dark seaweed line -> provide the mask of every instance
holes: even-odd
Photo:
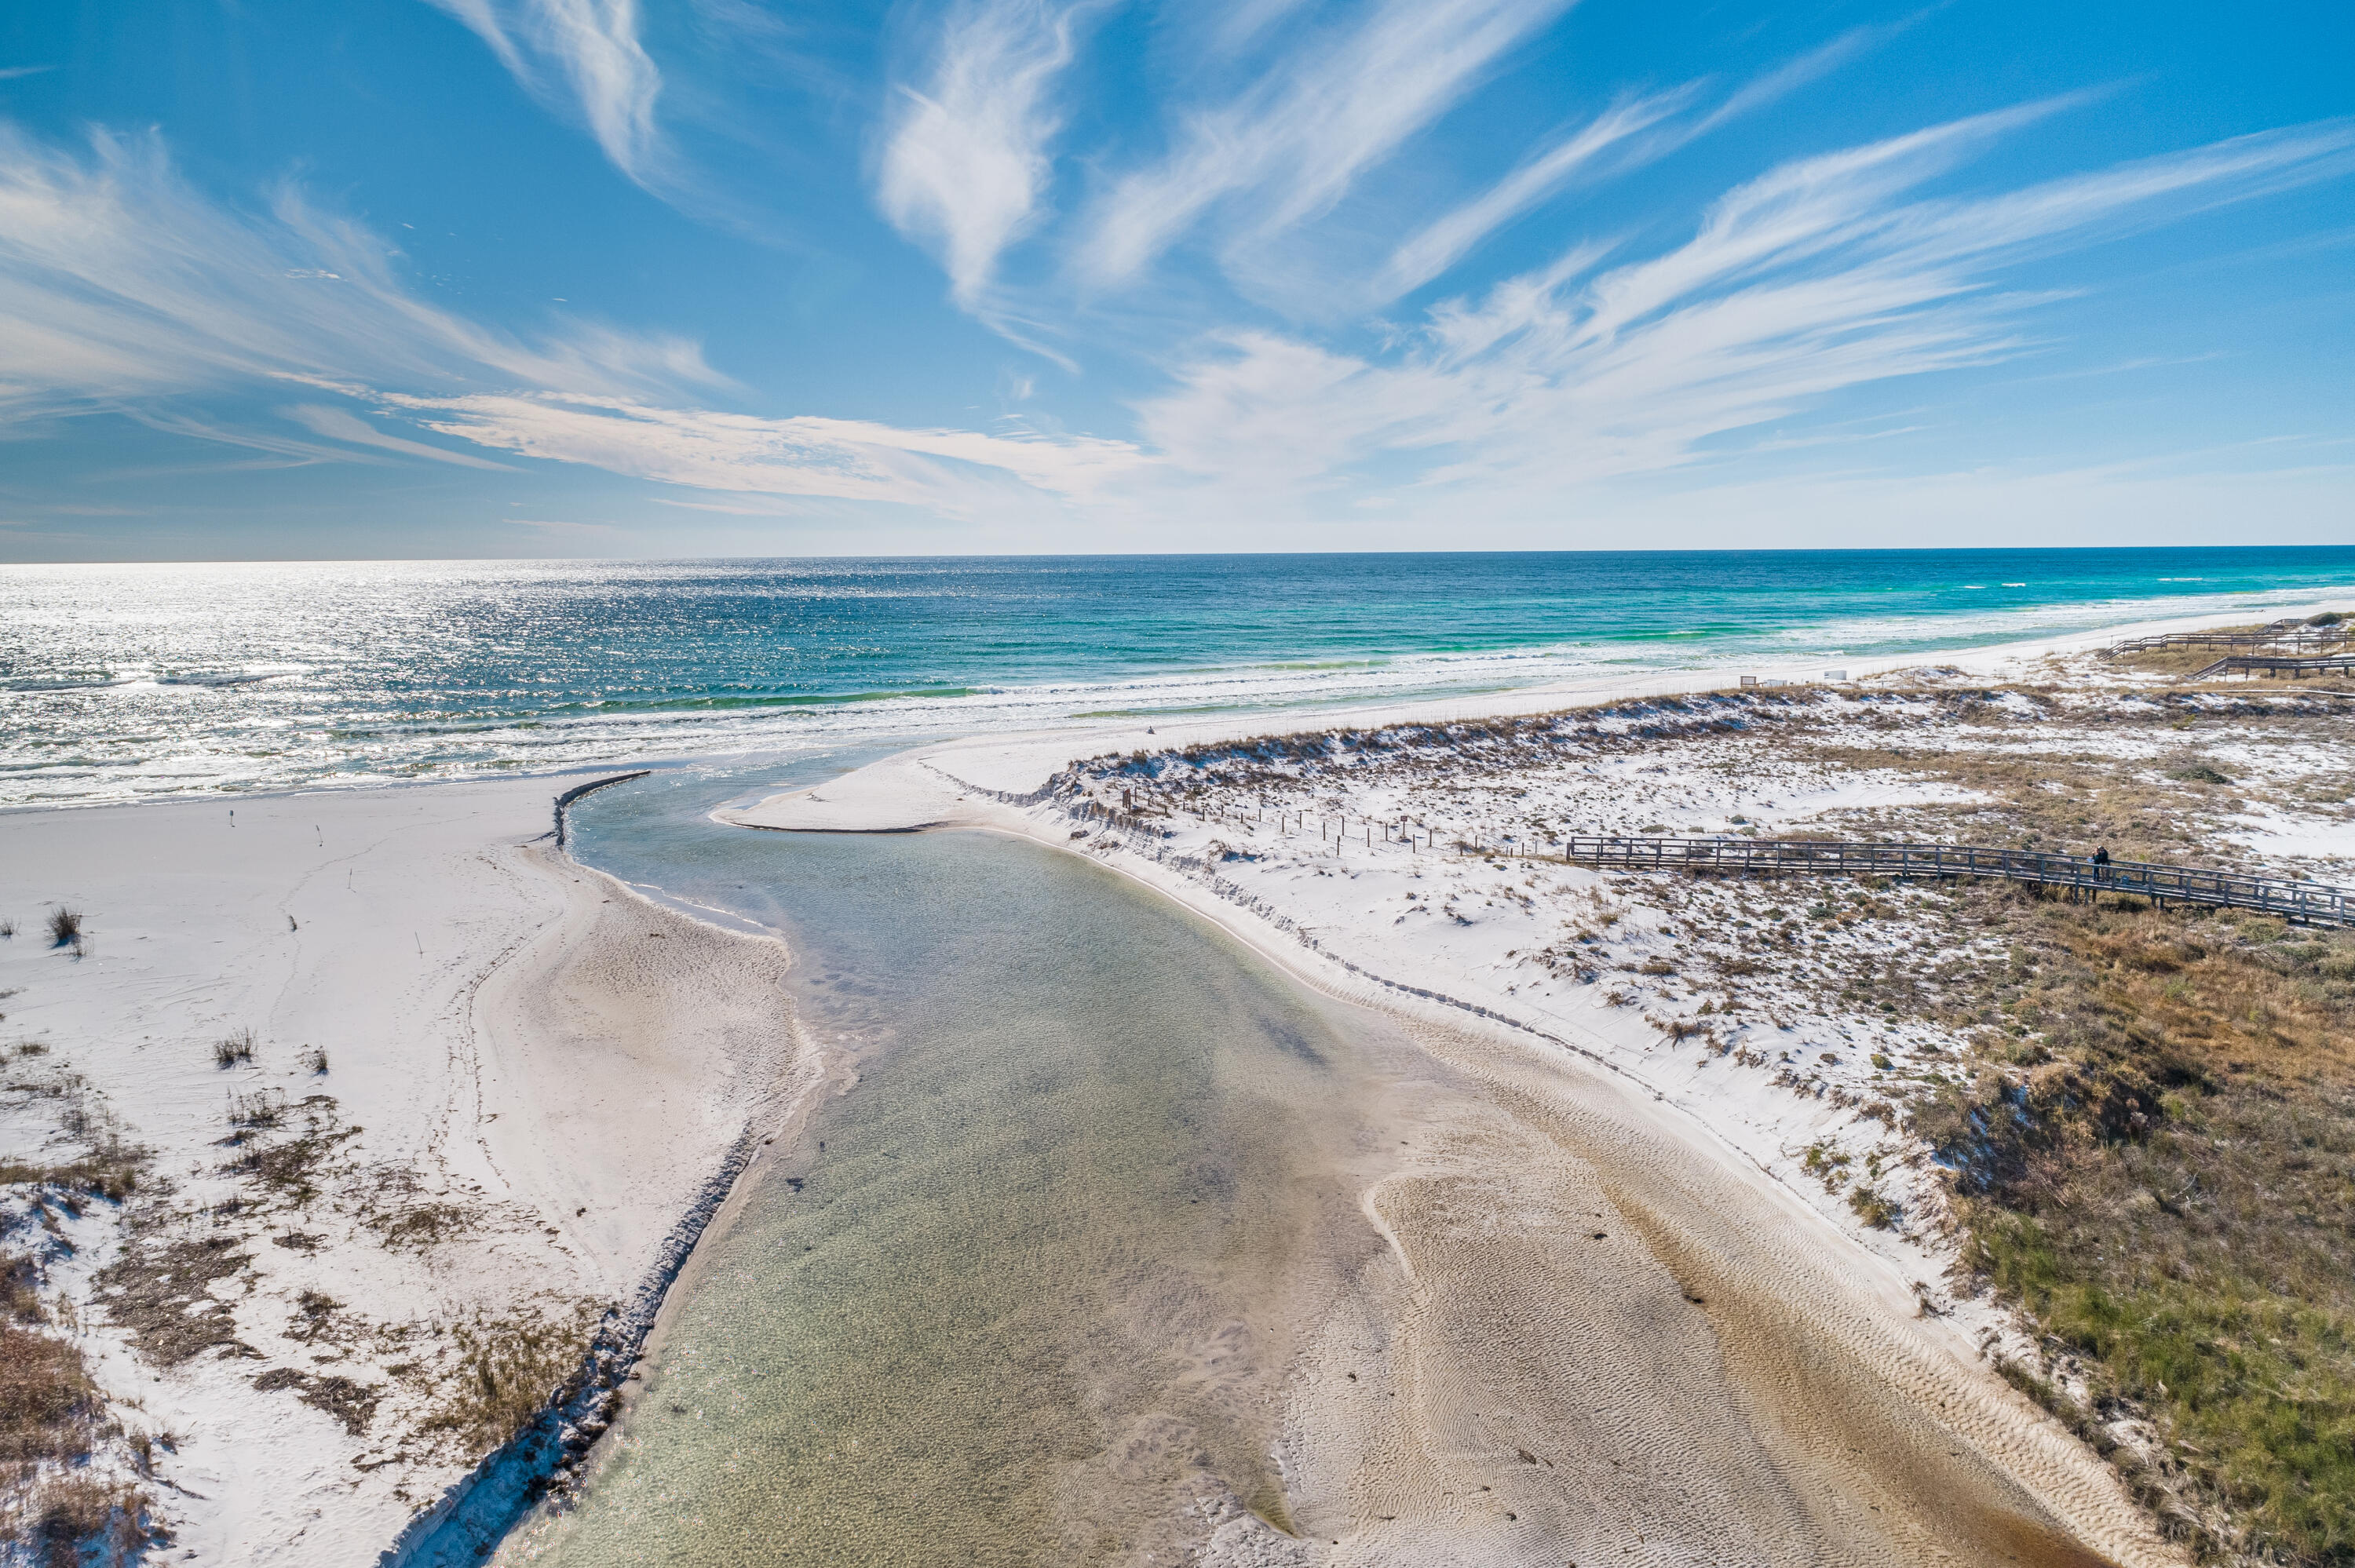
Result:
[[[649,776],[651,769],[642,769],[595,779],[582,784],[556,796],[554,803],[554,834],[558,849],[563,849],[568,842],[568,810],[571,804],[590,792],[613,785]]]

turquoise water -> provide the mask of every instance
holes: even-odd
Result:
[[[1462,694],[1601,674],[1742,665],[1763,673],[2217,609],[2263,615],[2355,584],[2355,547],[2137,550],[1630,553],[1033,558],[520,564],[412,563],[0,567],[0,806],[460,776],[652,757],[741,753],[783,757],[1116,713],[1162,715]]]

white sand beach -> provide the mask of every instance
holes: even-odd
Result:
[[[453,1406],[474,1348],[530,1372],[532,1331],[630,1300],[741,1136],[775,1113],[795,1082],[781,948],[662,911],[554,853],[546,840],[555,780],[534,779],[0,816],[0,892],[19,929],[0,949],[7,1153],[29,1163],[73,1152],[59,1113],[77,1107],[149,1154],[121,1227],[102,1204],[64,1225],[76,1251],[54,1268],[106,1391],[132,1432],[156,1438],[153,1471],[177,1556],[199,1563],[370,1563],[470,1467],[482,1413]],[[48,945],[37,919],[54,903],[83,915],[83,950]],[[140,1335],[117,1321],[162,1314],[200,1319],[201,1334]],[[235,1168],[251,1149],[292,1150],[257,1173]],[[141,1274],[98,1284],[127,1244]],[[217,1065],[216,1043],[250,1039],[251,1055]]]

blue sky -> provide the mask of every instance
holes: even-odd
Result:
[[[0,559],[2338,542],[2355,529],[2355,7],[1956,1],[1929,7],[1650,0],[1191,0],[790,5],[779,0],[47,0],[0,18]]]

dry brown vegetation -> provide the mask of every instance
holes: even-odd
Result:
[[[137,1484],[72,1472],[44,1471],[0,1495],[0,1541],[23,1543],[33,1560],[48,1568],[81,1568],[85,1564],[122,1565],[143,1558],[162,1539],[146,1520],[151,1499]]]
[[[2065,1396],[2049,1381],[2053,1365],[2024,1381],[2107,1452],[2118,1447],[2106,1425],[2123,1414],[2147,1414],[2167,1443],[2155,1466],[2122,1465],[2186,1535],[2213,1552],[2234,1547],[2292,1563],[2355,1563],[2355,937],[2288,931],[2273,920],[2059,903],[1993,887],[1969,900],[2017,943],[2014,963],[1977,997],[1981,1016],[1998,1019],[1966,1082],[1945,1086],[1915,1109],[1913,1126],[1951,1168],[1969,1263],[2031,1317],[2084,1393]]]
[[[225,1069],[236,1065],[251,1064],[257,1042],[254,1033],[250,1027],[217,1040],[213,1046],[213,1057],[217,1067]]]
[[[381,1387],[364,1384],[340,1375],[319,1375],[297,1369],[282,1367],[264,1372],[252,1382],[256,1390],[266,1393],[292,1388],[300,1400],[336,1417],[351,1436],[365,1435],[384,1393]]]
[[[78,1351],[68,1341],[22,1323],[0,1323],[0,1463],[20,1467],[40,1460],[86,1453],[101,1408]]]
[[[457,1353],[456,1364],[437,1375],[442,1402],[423,1427],[455,1435],[473,1453],[487,1452],[506,1443],[579,1375],[598,1325],[601,1311],[593,1302],[579,1301],[527,1307],[503,1316],[478,1314],[451,1325],[448,1332]]]
[[[147,1520],[151,1500],[137,1484],[91,1464],[95,1451],[122,1435],[74,1343],[56,1330],[43,1304],[40,1253],[65,1245],[52,1226],[37,1224],[52,1206],[71,1213],[84,1201],[118,1195],[133,1187],[140,1157],[115,1139],[112,1149],[59,1167],[17,1162],[0,1167],[0,1182],[30,1197],[31,1251],[13,1233],[0,1249],[0,1541],[21,1545],[32,1560],[46,1564],[127,1562],[161,1539]]]
[[[176,1366],[210,1350],[235,1354],[257,1354],[237,1339],[233,1313],[211,1287],[215,1282],[241,1277],[251,1266],[251,1255],[240,1249],[241,1237],[214,1234],[166,1235],[134,1229],[118,1257],[98,1274],[97,1298],[115,1324],[128,1330],[140,1352],[161,1366]]]
[[[2295,1563],[2355,1563],[2355,938],[2229,912],[2152,909],[2134,900],[2069,904],[2016,885],[1959,887],[1950,927],[2007,944],[2001,965],[1915,963],[1870,984],[1874,996],[1972,1034],[1977,1050],[1962,1081],[1935,1089],[1913,1121],[1951,1170],[1968,1263],[2044,1331],[2048,1361],[2012,1373],[2112,1457],[2168,1522],[2208,1556]],[[1909,811],[1945,837],[2209,865],[2253,863],[2214,828],[2258,798],[2310,809],[2343,803],[2347,779],[2329,772],[2280,789],[2214,757],[2210,747],[2326,749],[2339,744],[2344,717],[2331,702],[2182,711],[2162,692],[2156,708],[2094,721],[2141,742],[2128,750],[2000,744],[1966,751],[1828,745],[1816,754],[1847,767],[1896,769],[1974,789],[1978,804]],[[2121,1442],[2126,1418],[2144,1418],[2162,1441],[2150,1455]]]
[[[107,1137],[97,1148],[66,1161],[50,1163],[0,1159],[0,1185],[41,1187],[51,1190],[60,1202],[71,1204],[79,1194],[119,1202],[136,1191],[146,1159],[146,1151],[126,1142],[119,1135]]]
[[[256,1202],[267,1206],[302,1208],[315,1200],[329,1170],[361,1129],[342,1124],[336,1098],[323,1094],[309,1095],[290,1107],[281,1091],[270,1090],[248,1097],[231,1097],[229,1144],[239,1151],[225,1169],[251,1181]],[[292,1119],[300,1119],[300,1128],[275,1139],[258,1135],[278,1131]]]

